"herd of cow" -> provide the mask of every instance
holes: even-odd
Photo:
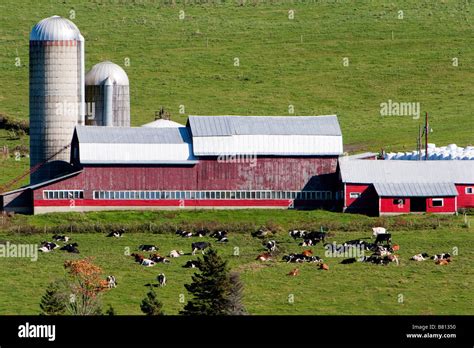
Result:
[[[359,239],[346,241],[342,244],[325,243],[329,233],[322,231],[290,230],[288,235],[296,241],[302,240],[297,244],[301,247],[315,246],[319,243],[323,244],[326,257],[340,257],[346,255],[352,255],[351,252],[356,251],[361,253],[355,257],[344,258],[340,264],[350,264],[358,262],[363,262],[381,265],[387,265],[393,262],[399,265],[399,256],[395,254],[399,249],[399,244],[392,244],[392,235],[382,227],[374,227],[372,236],[376,240],[370,241]],[[178,258],[185,254],[182,250],[171,250],[166,257],[157,253],[159,248],[155,245],[143,244],[136,248],[142,252],[152,253],[147,257],[136,252],[130,255],[140,266],[151,267],[159,263],[167,264],[171,261],[167,258]],[[256,261],[270,261],[277,257],[281,256],[277,241],[268,239],[273,233],[265,228],[252,233],[253,237],[264,239],[262,246],[267,250],[256,257]],[[320,270],[330,270],[328,266],[321,257],[314,255],[310,248],[299,253],[290,253],[282,256],[282,261],[289,263],[315,263]],[[79,254],[78,243],[69,243],[70,237],[55,234],[52,238],[54,242],[43,241],[39,250],[43,252],[50,252],[56,249]],[[215,239],[217,243],[228,243],[228,231],[220,230],[212,232],[206,228],[194,232],[190,232],[178,229],[175,234],[183,238],[202,237],[208,236]],[[451,255],[447,253],[437,254],[430,257],[427,253],[421,253],[413,256],[410,260],[417,261],[434,260],[437,265],[447,265],[451,260]],[[199,250],[203,254],[206,249],[212,247],[210,242],[199,241],[191,243],[191,255],[195,255]],[[106,278],[109,289],[118,286],[115,276],[110,275]],[[125,233],[124,229],[110,232],[107,237],[121,238]],[[199,260],[189,260],[182,267],[187,268],[195,268],[199,266]],[[156,278],[159,286],[166,286],[166,277],[164,273],[160,273]],[[293,276],[299,275],[299,269],[295,268],[287,274]],[[369,256],[365,256],[365,251],[372,252]],[[59,242],[65,243],[60,247]]]

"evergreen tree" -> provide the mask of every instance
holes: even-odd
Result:
[[[147,315],[153,316],[154,315],[163,315],[162,307],[163,307],[162,303],[157,299],[156,294],[152,288],[150,286],[150,290],[146,295],[146,296],[142,301],[141,306],[140,304],[141,311]]]
[[[62,298],[59,291],[59,285],[55,282],[51,282],[48,286],[45,292],[40,301],[41,315],[61,315],[65,313],[66,307]]]
[[[230,292],[228,298],[229,302],[228,313],[230,315],[246,315],[248,314],[242,302],[243,295],[243,291],[244,287],[240,279],[240,275],[236,272],[232,272],[230,275],[230,279],[231,287]]]
[[[192,297],[188,302],[180,313],[184,315],[223,315],[228,314],[229,302],[228,297],[231,289],[231,285],[226,262],[219,257],[215,249],[209,249],[200,261],[198,267],[201,273],[197,273],[193,275],[191,284],[185,284],[185,287]]]

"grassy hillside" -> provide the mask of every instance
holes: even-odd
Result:
[[[393,233],[394,241],[400,245],[400,266],[392,264],[385,266],[361,263],[346,265],[340,264],[341,258],[327,258],[321,245],[312,248],[315,254],[321,256],[330,267],[329,271],[319,271],[315,264],[288,264],[281,261],[281,256],[267,263],[255,261],[256,255],[263,251],[260,240],[251,237],[249,233],[230,233],[228,245],[217,245],[218,253],[227,260],[231,269],[240,272],[245,287],[244,303],[251,314],[284,315],[301,315],[388,314],[392,315],[411,314],[450,314],[465,315],[474,313],[472,292],[474,259],[472,233],[467,229],[442,229],[437,230],[403,231]],[[106,238],[104,234],[70,234],[82,253],[74,255],[57,250],[49,254],[40,254],[37,262],[32,262],[28,259],[2,258],[0,272],[2,283],[0,290],[0,314],[37,314],[39,310],[38,302],[48,283],[64,276],[63,264],[65,260],[94,256],[94,262],[102,267],[106,275],[116,275],[119,286],[106,294],[104,302],[113,306],[118,314],[141,314],[139,305],[147,290],[146,283],[156,283],[157,274],[165,272],[169,285],[156,290],[167,314],[175,314],[185,305],[179,301],[181,293],[188,299],[184,284],[189,283],[194,270],[182,268],[186,261],[197,257],[189,255],[192,239],[181,238],[171,233],[166,234],[134,233],[119,239]],[[182,249],[187,255],[177,259],[171,259],[171,263],[148,268],[138,265],[126,252],[135,252],[139,244],[158,244],[161,254],[166,254],[173,249]],[[408,261],[411,256],[422,251],[430,253],[451,252],[456,246],[460,251],[449,266],[436,266],[433,261],[419,262]],[[52,237],[48,234],[34,235],[0,234],[0,239],[16,243],[36,243]],[[281,251],[285,253],[304,250],[284,232],[276,236]],[[370,232],[338,232],[329,240],[341,243],[350,239],[369,237]],[[290,277],[285,274],[297,266],[301,273],[299,277]],[[288,301],[291,295],[294,299],[294,304]],[[239,255],[234,254],[237,246]]]
[[[421,112],[430,111],[432,131],[431,141],[440,144],[456,143],[463,146],[474,143],[472,121],[474,93],[474,39],[473,34],[474,7],[472,1],[373,1],[367,2],[337,1],[245,1],[245,6],[238,6],[233,1],[208,1],[202,5],[166,5],[169,1],[104,1],[84,2],[74,1],[50,2],[4,0],[0,5],[1,20],[0,33],[0,112],[18,118],[28,118],[28,37],[32,26],[41,19],[55,14],[70,17],[74,10],[74,19],[86,40],[86,69],[103,60],[111,60],[123,66],[130,77],[132,124],[137,126],[153,120],[155,111],[163,106],[171,112],[173,119],[183,122],[188,114],[288,115],[289,105],[294,105],[294,115],[339,114],[346,150],[412,150],[415,146],[419,121],[409,116],[380,116],[380,104],[389,101],[421,103]],[[2,164],[0,179],[12,177]],[[458,58],[459,66],[453,67],[452,58]],[[289,19],[289,9],[294,10],[294,19]],[[240,67],[234,66],[234,58],[239,58]],[[184,105],[184,114],[179,114],[179,105]],[[180,10],[184,10],[185,18],[179,19]],[[349,65],[344,67],[343,58],[348,58]]]

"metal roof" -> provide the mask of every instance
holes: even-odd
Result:
[[[457,196],[458,193],[454,184],[452,183],[374,183],[375,190],[379,196],[390,197],[434,197]]]
[[[193,137],[216,136],[247,135],[317,135],[340,136],[342,135],[340,127],[336,115],[318,116],[195,116],[189,115],[189,123]]]
[[[352,159],[350,160],[357,159],[365,159],[371,157],[376,157],[380,154],[373,152],[363,152],[365,153],[361,153],[352,155],[344,156],[345,159]]]
[[[53,17],[46,18],[37,23],[32,29],[30,36],[30,41],[41,41],[76,40],[80,41],[80,32],[77,26],[71,21],[65,18],[58,16],[51,16]]]
[[[108,127],[76,126],[76,133],[78,137],[80,162],[84,164],[192,164],[197,163],[197,159],[193,156],[192,144],[187,127],[173,128],[158,128],[136,127],[132,128],[120,127]]]
[[[190,143],[191,139],[187,127],[165,128],[133,127],[112,127],[90,126],[76,126],[77,135],[80,143],[99,143],[144,144],[177,144]]]
[[[93,66],[91,70],[86,74],[85,79],[85,85],[102,85],[107,78],[111,79],[112,83],[119,85],[129,85],[129,80],[127,75],[125,71],[118,65],[109,61],[104,61]]]
[[[341,157],[339,163],[342,181],[346,183],[363,183],[367,184],[374,183],[443,183],[474,184],[474,161],[411,161],[399,160],[395,161],[379,160],[375,161],[369,160],[353,160]]]
[[[189,116],[188,124],[192,132],[194,155],[199,156],[213,156],[247,154],[263,155],[298,156],[341,155],[343,148],[341,132],[336,116],[205,116]]]

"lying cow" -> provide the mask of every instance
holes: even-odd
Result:
[[[193,233],[178,229],[176,232],[176,234],[177,234],[184,238],[189,238],[193,236]]]
[[[264,252],[266,253],[263,253],[257,256],[256,260],[263,261],[268,261],[272,259],[272,255],[270,253]]]
[[[424,261],[429,258],[429,255],[426,253],[419,253],[421,254],[417,254],[411,257],[410,260],[415,261]]]
[[[60,250],[62,250],[66,251],[70,253],[79,253],[78,246],[78,244],[76,243],[71,243],[73,244],[68,244],[60,248]]]
[[[118,283],[117,282],[115,276],[111,275],[109,277],[108,275],[106,279],[108,288],[116,288]]]
[[[125,233],[124,229],[120,229],[122,230],[114,231],[110,232],[107,236],[108,237],[113,237],[118,238],[123,237],[124,231]]]
[[[160,287],[162,287],[166,285],[166,277],[164,273],[160,273],[157,277],[157,280]]]
[[[182,267],[187,268],[197,268],[199,265],[199,261],[195,260],[190,260],[188,261],[187,261],[185,265]]]
[[[293,239],[305,238],[307,232],[304,230],[291,230],[290,229],[289,234]]]
[[[158,247],[154,245],[140,245],[138,248],[139,250],[147,252],[153,252],[158,250]]]
[[[68,236],[55,234],[55,235],[52,236],[52,239],[55,241],[68,242],[70,238]]]
[[[294,269],[287,274],[287,275],[291,276],[295,276],[299,275],[299,270],[300,269],[296,268]]]
[[[150,260],[157,263],[170,263],[170,261],[164,257],[163,257],[158,254],[152,254],[154,255],[150,255]]]
[[[200,250],[202,253],[203,255],[205,249],[211,246],[211,244],[207,242],[195,242],[191,244],[192,251],[192,255],[195,255],[196,251]]]
[[[180,257],[180,256],[184,254],[184,252],[180,250],[181,251],[173,250],[172,250],[169,255],[169,257],[174,258]]]
[[[441,254],[437,254],[432,256],[431,259],[435,261],[440,260],[446,259],[450,259],[451,257],[452,256],[448,253],[443,253]]]
[[[271,240],[265,243],[263,243],[263,244],[268,251],[271,252],[275,252],[277,249],[277,244],[275,240]]]
[[[272,231],[263,228],[256,231],[251,234],[253,237],[260,238],[264,238],[268,236],[271,232]]]
[[[156,262],[150,259],[144,258],[141,261],[141,265],[146,267],[150,267],[155,266]]]
[[[40,243],[43,245],[39,248],[39,251],[47,253],[48,252],[50,252],[57,248],[59,248],[59,245],[55,243],[49,242],[44,241],[44,242]]]

